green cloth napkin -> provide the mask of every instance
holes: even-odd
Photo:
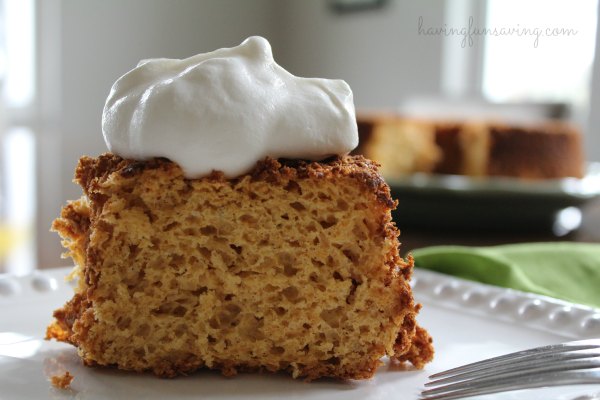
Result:
[[[556,243],[533,243],[484,247],[446,246],[435,246],[412,251],[416,267],[428,269],[483,283],[535,293],[600,308],[600,244],[560,242]]]

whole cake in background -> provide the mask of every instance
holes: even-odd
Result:
[[[47,328],[47,337],[74,344],[86,365],[112,366],[170,377],[207,367],[231,376],[240,370],[289,371],[294,377],[360,379],[372,377],[384,356],[421,368],[434,357],[431,336],[415,322],[420,306],[414,302],[409,284],[413,262],[399,257],[398,231],[391,220],[391,211],[396,205],[375,164],[361,156],[346,155],[357,145],[358,137],[351,90],[345,82],[294,77],[274,62],[269,44],[264,38],[251,37],[238,46],[180,60],[146,60],[118,80],[112,88],[103,113],[103,133],[111,152],[97,157],[81,157],[74,180],[83,187],[84,197],[67,205],[53,225],[76,265],[72,275],[79,278],[74,297],[54,313],[55,321]]]
[[[555,121],[525,124],[516,124],[494,121],[452,121],[418,120],[385,113],[364,113],[358,115],[358,125],[361,145],[354,152],[381,163],[383,176],[393,178],[405,176],[415,172],[464,175],[474,177],[510,177],[535,180],[572,177],[583,178],[585,166],[581,131],[569,124]]]

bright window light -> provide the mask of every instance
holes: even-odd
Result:
[[[488,0],[486,28],[508,31],[512,29],[512,34],[486,35],[483,76],[483,94],[489,100],[498,102],[513,101],[547,101],[566,102],[578,105],[585,105],[589,98],[589,85],[594,53],[598,0],[529,0],[525,1],[509,0]]]
[[[1,92],[0,117],[9,116],[0,120],[0,271],[23,275],[35,268],[35,255],[34,228],[36,207],[35,174],[35,142],[33,105],[35,96],[35,61],[34,40],[35,36],[34,15],[35,0],[0,0],[0,82]],[[17,113],[21,118],[9,118]]]
[[[4,54],[0,54],[0,70],[1,78],[4,82],[4,97],[8,107],[24,107],[30,105],[35,95],[34,52],[34,39],[35,35],[34,24],[34,0],[2,0],[0,4],[3,5],[4,39]]]
[[[30,129],[21,127],[14,127],[5,132],[2,142],[2,164],[4,181],[2,187],[2,217],[0,221],[0,255],[5,267],[5,272],[17,274],[25,274],[34,269],[35,265],[33,235],[33,226],[35,219],[35,145],[34,134]]]

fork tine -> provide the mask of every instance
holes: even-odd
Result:
[[[541,373],[530,375],[521,375],[518,379],[510,378],[497,380],[492,384],[489,382],[479,383],[475,381],[468,387],[441,392],[434,393],[434,394],[423,392],[420,398],[422,400],[451,400],[478,395],[492,394],[501,392],[544,387],[583,384],[593,384],[600,383],[600,369],[596,369],[580,371],[565,371],[549,373]]]
[[[487,368],[527,357],[543,354],[561,353],[579,350],[595,349],[600,347],[600,340],[595,339],[584,340],[544,346],[512,353],[465,365],[431,375],[430,378],[439,378],[472,371],[479,370],[485,367]]]
[[[511,371],[483,377],[476,377],[458,382],[442,385],[425,390],[422,394],[435,394],[455,390],[469,388],[475,385],[477,386],[494,385],[498,382],[507,382],[512,381],[519,382],[529,376],[540,375],[544,374],[548,375],[552,373],[588,369],[600,368],[600,360],[593,359],[591,360],[575,360],[567,362],[543,365],[525,371],[521,370],[517,371]]]
[[[446,374],[442,375],[443,377],[430,381],[425,384],[426,387],[435,386],[473,379],[477,378],[482,379],[491,376],[497,376],[507,372],[521,372],[539,369],[552,369],[557,368],[556,365],[566,365],[578,360],[593,359],[600,357],[600,349],[588,349],[569,352],[555,353],[539,353],[515,359],[515,361],[506,361],[485,366],[478,369],[464,372],[459,372],[452,375]]]

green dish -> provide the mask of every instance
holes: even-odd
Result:
[[[441,228],[477,230],[534,231],[555,229],[559,217],[570,216],[566,229],[575,229],[577,214],[581,206],[600,197],[600,162],[588,163],[586,174],[582,179],[570,178],[540,181],[530,181],[513,178],[498,177],[488,178],[475,178],[453,175],[415,174],[403,179],[386,179],[391,188],[392,196],[398,200],[399,204],[394,214],[394,219],[400,227],[415,227],[431,229]]]

